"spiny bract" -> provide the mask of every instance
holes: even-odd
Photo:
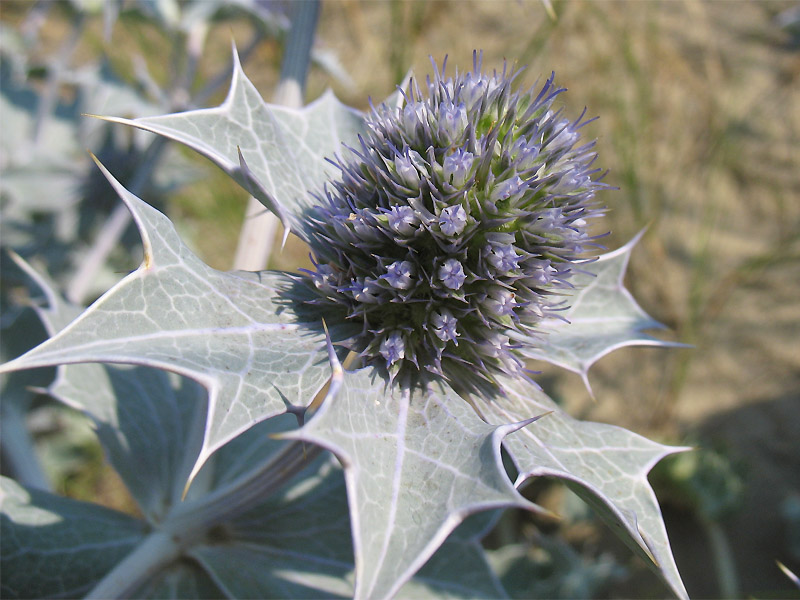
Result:
[[[337,306],[343,318],[362,325],[362,332],[349,341],[349,348],[408,384],[424,383],[433,373],[464,389],[493,383],[496,373],[523,374],[521,347],[540,342],[536,325],[563,308],[569,277],[594,239],[587,232],[588,220],[603,213],[593,199],[602,184],[595,180],[593,142],[579,145],[583,115],[572,122],[553,109],[554,100],[565,89],[555,87],[552,74],[539,91],[512,91],[512,83],[519,72],[482,74],[480,56],[476,54],[472,71],[445,78],[445,63],[427,83],[425,92],[412,80],[402,94],[400,106],[384,104],[372,110],[358,148],[347,148],[332,162],[341,170],[341,178],[327,185],[309,219],[316,271],[310,274],[319,296],[315,303]]]

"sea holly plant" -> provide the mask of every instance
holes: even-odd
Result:
[[[98,165],[133,215],[144,244],[143,264],[72,321],[75,309],[60,300],[46,279],[21,262],[48,298],[40,313],[52,338],[1,368],[3,372],[59,365],[50,394],[91,416],[108,456],[140,506],[141,520],[4,482],[3,515],[4,594],[23,595],[286,597],[505,596],[477,542],[501,508],[514,507],[546,512],[520,495],[519,488],[536,475],[562,479],[656,570],[677,597],[686,597],[647,472],[663,457],[677,451],[612,425],[577,421],[545,395],[525,359],[546,360],[583,374],[607,351],[629,344],[664,344],[643,332],[658,325],[641,310],[621,283],[632,244],[599,257],[598,223],[604,211],[595,194],[606,187],[595,164],[594,144],[581,139],[582,118],[568,119],[558,107],[562,92],[552,76],[530,90],[517,89],[517,71],[484,71],[477,55],[472,69],[448,76],[444,65],[423,82],[411,77],[393,97],[364,115],[341,104],[330,92],[301,110],[266,104],[236,62],[229,95],[219,107],[134,120],[106,118],[181,142],[209,158],[247,189],[310,247],[314,267],[300,273],[217,271],[204,264],[182,242],[169,219],[125,189],[102,165]],[[500,454],[504,449],[513,464],[506,469]]]

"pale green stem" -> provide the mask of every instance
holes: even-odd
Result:
[[[45,22],[53,2],[42,0],[38,0],[30,10],[23,21],[18,28],[25,41],[26,45],[31,45],[35,42],[39,31]]]
[[[240,232],[236,252],[233,263],[234,269],[248,271],[260,271],[265,269],[268,265],[278,225],[278,218],[254,197],[250,196],[246,207],[244,220]]]
[[[207,530],[220,523],[232,519],[251,509],[271,495],[297,474],[322,452],[321,447],[293,441],[288,443],[257,470],[251,471],[234,481],[197,500],[176,505],[167,517],[163,525],[172,531]]]
[[[38,147],[45,139],[43,134],[45,126],[48,122],[58,103],[60,88],[64,69],[68,66],[83,35],[86,25],[86,18],[84,14],[80,14],[76,19],[70,36],[58,51],[55,58],[48,67],[48,76],[36,110],[36,117],[32,134],[33,146]]]
[[[53,490],[45,474],[37,457],[33,440],[28,430],[25,418],[25,412],[13,402],[8,401],[3,403],[0,422],[0,440],[2,447],[3,458],[7,463],[14,477],[25,486],[48,491]]]
[[[161,524],[130,554],[100,581],[86,598],[129,598],[163,569],[184,554],[186,549],[202,541],[212,527],[246,512],[268,497],[298,473],[323,451],[320,447],[292,441],[288,443],[259,469],[249,472],[233,482],[203,497],[174,506]]]
[[[737,572],[734,558],[726,534],[718,522],[709,519],[701,518],[707,536],[710,544],[719,588],[720,597],[728,599],[741,597],[739,590]]]
[[[130,598],[148,581],[168,564],[174,561],[180,556],[183,550],[193,539],[181,539],[166,531],[158,530],[150,534],[135,550],[119,563],[90,591],[86,598],[91,599]]]
[[[305,93],[305,88],[311,55],[311,50],[319,14],[320,5],[319,0],[308,1],[295,3],[291,29],[289,33],[282,61],[280,82],[274,98],[276,103],[296,108],[302,106]]]
[[[281,70],[281,79],[275,94],[274,103],[295,108],[302,107],[314,35],[319,13],[319,0],[310,0],[293,4],[294,11],[291,29],[286,43]],[[247,206],[234,261],[234,268],[252,271],[262,270],[267,267],[278,225],[277,217],[266,209],[257,199],[250,197]]]

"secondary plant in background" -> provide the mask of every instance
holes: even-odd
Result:
[[[590,144],[580,142],[580,120],[567,119],[552,105],[560,91],[549,78],[540,89],[514,91],[513,76],[474,69],[451,78],[437,70],[424,93],[413,81],[366,117],[344,106],[329,94],[300,110],[265,104],[235,60],[230,93],[220,108],[120,121],[181,142],[209,157],[259,199],[312,248],[317,267],[310,273],[215,271],[189,252],[166,217],[126,190],[104,167],[100,167],[132,213],[145,245],[144,263],[85,311],[61,301],[47,280],[19,261],[48,298],[39,312],[53,338],[3,367],[4,372],[61,364],[50,394],[94,419],[101,443],[141,508],[142,520],[31,490],[4,479],[3,528],[4,592],[15,595],[161,596],[165,595],[386,597],[438,594],[497,597],[504,594],[476,542],[493,520],[493,510],[514,506],[539,511],[516,490],[532,475],[562,478],[650,563],[678,596],[685,596],[647,473],[659,459],[675,450],[614,426],[575,421],[549,399],[525,374],[523,359],[542,358],[584,374],[597,357],[624,344],[661,344],[641,331],[658,325],[640,310],[621,284],[631,245],[591,260],[589,223],[602,212],[593,198],[599,188]],[[518,473],[512,482],[501,461],[502,445]],[[37,574],[55,570],[54,560],[66,570],[49,579]],[[327,449],[337,457],[343,471],[320,450]]]

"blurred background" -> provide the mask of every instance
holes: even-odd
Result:
[[[620,189],[602,193],[608,209],[606,248],[615,249],[645,227],[647,231],[633,254],[626,284],[645,310],[667,326],[663,338],[692,345],[684,349],[622,349],[602,359],[590,372],[594,400],[577,376],[538,364],[541,385],[576,417],[617,424],[659,441],[697,447],[657,467],[650,478],[662,503],[678,565],[692,597],[800,597],[776,565],[776,559],[800,573],[800,4],[790,2],[504,1],[324,1],[316,35],[319,54],[308,80],[307,101],[331,86],[342,101],[363,110],[389,95],[408,70],[424,77],[447,56],[448,71],[471,69],[473,49],[483,50],[484,68],[523,67],[518,83],[528,87],[555,70],[557,83],[570,90],[558,100],[568,116],[577,117],[584,108],[600,118],[584,129],[584,136],[597,139],[598,165],[609,170],[605,181]],[[527,516],[508,514],[486,544],[491,547],[527,539],[533,548],[541,532],[558,534],[586,561],[612,561],[616,567],[580,593],[597,597],[660,597],[667,593],[657,579],[609,532],[592,521],[563,488],[539,482],[526,492],[569,517],[560,525],[537,523]],[[118,19],[109,38],[100,12],[86,9],[92,2],[52,3],[37,28],[42,57],[68,44],[76,12],[87,11],[69,60],[74,68],[104,56],[121,78],[135,79],[142,60],[154,82],[163,83],[173,77],[169,37],[154,31],[145,18]],[[218,268],[231,268],[248,195],[193,154],[177,150],[176,159],[203,174],[164,187],[173,190],[160,204],[207,263]],[[230,37],[248,51],[245,72],[269,101],[277,84],[283,48],[280,33],[249,48],[253,24],[237,15],[210,28],[192,89],[199,89],[230,63]],[[77,466],[62,467],[55,487],[63,493],[129,510],[131,504],[96,450],[88,446]],[[0,5],[5,50],[13,38],[6,32],[30,26],[35,3],[4,0]],[[291,270],[307,265],[307,249],[291,237],[284,251],[273,253],[270,267]],[[44,457],[63,455],[63,441],[44,425],[37,438]],[[284,25],[295,5],[263,2]],[[214,106],[224,98],[224,84],[204,104]],[[137,266],[135,233],[128,261]]]

